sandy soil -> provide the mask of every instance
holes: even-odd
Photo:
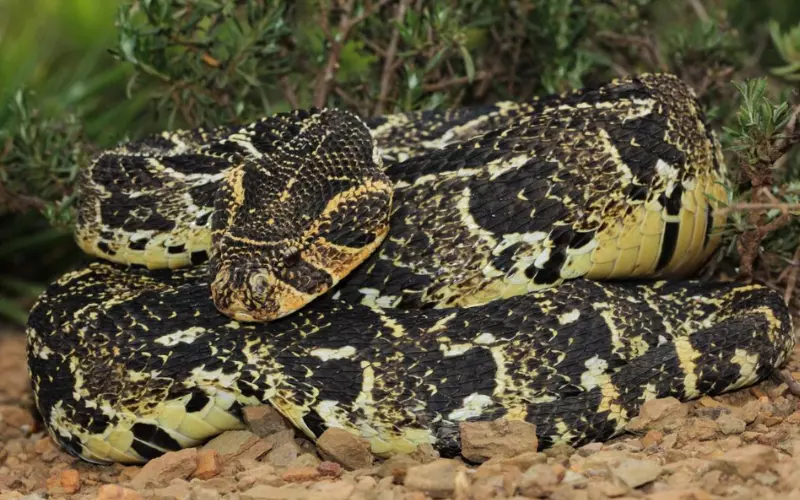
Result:
[[[473,429],[467,441],[472,459],[487,460],[479,465],[438,458],[431,449],[384,461],[372,457],[357,438],[328,432],[318,446],[296,436],[270,408],[262,407],[249,412],[250,431],[237,431],[224,434],[203,447],[165,455],[144,466],[92,466],[60,452],[32,416],[22,336],[0,334],[0,500],[26,498],[212,500],[220,497],[245,500],[307,499],[332,500],[376,500],[450,498],[462,500],[492,498],[538,498],[594,500],[643,498],[665,500],[747,499],[800,498],[800,402],[784,384],[772,381],[728,395],[681,404],[674,400],[651,401],[631,426],[633,433],[604,444],[591,444],[578,449],[562,447],[539,453],[530,449],[530,427],[497,423]],[[800,379],[800,350],[796,351],[789,368]]]

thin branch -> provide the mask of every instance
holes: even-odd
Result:
[[[8,190],[6,188],[2,182],[0,182],[0,207],[4,207],[11,212],[23,213],[32,210],[42,211],[46,206],[46,202],[42,199],[37,197],[19,194],[14,194]]]
[[[333,90],[335,94],[339,96],[345,104],[354,108],[357,109],[361,107],[360,103],[355,99],[343,90],[338,86],[335,86]]]
[[[323,13],[323,19],[321,26],[330,44],[330,52],[325,67],[316,84],[313,97],[313,106],[320,108],[325,106],[338,70],[341,53],[352,29],[358,24],[386,4],[390,0],[381,0],[365,7],[361,15],[351,19],[354,6],[354,0],[347,0],[342,8],[342,13],[337,33],[333,36],[328,27],[326,17]]]
[[[786,268],[790,269],[786,281],[786,285],[784,295],[784,300],[786,304],[790,303],[798,278],[798,274],[800,271],[800,266],[796,264],[800,258],[800,246],[798,246],[793,256],[792,264]]]
[[[609,31],[600,31],[596,34],[599,39],[603,39],[619,47],[624,47],[632,45],[637,45],[645,49],[646,54],[649,56],[651,66],[657,67],[661,71],[668,71],[669,67],[664,60],[659,49],[657,42],[648,36],[624,35]]]
[[[710,17],[706,9],[699,0],[687,0],[688,2],[695,12],[697,16],[701,21],[706,23],[710,21]]]
[[[278,81],[279,85],[281,89],[282,93],[287,101],[293,108],[297,109],[301,107],[300,102],[292,85],[286,76],[282,76]]]
[[[800,140],[800,135],[796,134],[795,131],[799,114],[800,116],[800,104],[798,104],[793,107],[792,112],[783,132],[785,137],[777,140],[775,146],[777,150],[781,152],[780,155],[782,156],[795,144]]]
[[[423,90],[427,92],[432,92],[442,90],[454,86],[462,85],[470,81],[468,76],[462,76],[433,83],[423,84]],[[474,80],[475,81],[486,79],[491,77],[493,73],[482,71],[475,75]]]
[[[381,79],[379,95],[373,113],[375,115],[383,115],[385,102],[390,90],[393,75],[394,61],[396,55],[399,38],[399,27],[403,20],[407,8],[411,0],[402,0],[397,8],[395,19],[395,24],[386,53]]]
[[[800,382],[797,381],[788,370],[783,370],[775,369],[772,374],[775,379],[779,382],[786,383],[789,392],[794,395],[800,397]]]
[[[774,209],[778,209],[782,212],[787,212],[800,210],[800,203],[793,203],[771,202],[762,203],[744,202],[739,203],[735,203],[719,209],[718,214],[726,216],[732,212],[755,211]]]

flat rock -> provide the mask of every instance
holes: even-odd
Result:
[[[512,496],[519,488],[522,473],[517,467],[509,467],[495,474],[479,476],[477,474],[473,477],[471,486],[469,484],[469,492],[470,498],[480,499],[501,498],[506,498]],[[456,490],[457,497],[461,492]]]
[[[273,446],[253,433],[247,430],[232,430],[221,433],[203,446],[202,450],[213,450],[217,452],[221,461],[226,462],[233,458],[242,457],[257,459],[266,454]]]
[[[390,457],[382,463],[378,469],[378,476],[382,478],[392,476],[397,483],[402,483],[409,468],[420,465],[422,464],[407,454],[397,454]]]
[[[778,462],[778,455],[772,447],[758,444],[753,444],[741,448],[732,450],[726,453],[712,462],[712,467],[717,468],[728,474],[735,474],[746,479],[751,477],[754,473],[768,470]]]
[[[288,464],[288,467],[317,467],[321,462],[319,458],[315,455],[310,453],[303,453],[293,460],[293,461]],[[298,447],[301,449],[303,447]]]
[[[244,407],[243,411],[244,419],[250,430],[256,435],[260,437],[266,437],[278,432],[292,429],[291,425],[287,423],[283,416],[271,406],[265,405],[259,406]]]
[[[148,495],[148,500],[187,500],[191,492],[191,487],[187,481],[180,479],[174,479],[170,484],[165,487],[152,490],[152,495]]]
[[[296,461],[302,453],[302,451],[298,445],[292,440],[275,446],[266,456],[265,460],[276,467],[287,467]]]
[[[432,445],[428,443],[423,443],[418,445],[415,450],[410,453],[411,458],[418,461],[423,464],[430,463],[440,458],[440,455],[438,451],[434,449]]]
[[[721,432],[726,435],[737,434],[741,434],[746,429],[746,422],[742,419],[732,414],[721,414],[716,420],[717,423]]]
[[[697,488],[687,488],[683,489],[679,489],[669,490],[652,493],[647,496],[647,500],[712,500],[713,496],[707,492]]]
[[[192,475],[192,476],[203,480],[206,480],[216,476],[222,471],[222,464],[217,450],[211,449],[204,449],[199,451],[196,457],[196,468]]]
[[[407,470],[404,481],[404,485],[408,488],[419,490],[429,495],[434,498],[445,498],[452,495],[456,488],[457,481],[459,474],[465,474],[466,468],[464,464],[456,460],[450,459],[439,459],[430,463],[411,467]]]
[[[664,438],[663,432],[656,430],[650,430],[641,440],[642,445],[644,448],[648,448],[652,446],[655,446],[663,442]]]
[[[177,478],[182,479],[186,479],[193,473],[196,468],[197,448],[188,448],[175,452],[169,452],[146,463],[135,477],[130,482],[130,486],[136,489],[152,488],[164,486],[172,480]]]
[[[493,421],[473,422],[460,422],[459,427],[462,448],[461,452],[464,458],[473,462],[483,462],[494,457],[511,457],[526,452],[536,452],[538,448],[538,442],[535,425],[519,420],[498,419]]]
[[[62,494],[73,494],[79,491],[81,487],[81,478],[78,470],[72,469],[65,469],[48,479],[46,485],[48,493],[53,495]]]
[[[347,500],[353,492],[355,487],[352,483],[347,483],[342,481],[332,482],[323,481],[309,485],[307,488],[299,485],[279,487],[264,485],[258,485],[243,492],[239,495],[241,500]]]
[[[257,485],[241,493],[240,496],[241,500],[301,500],[306,498],[307,493],[304,489],[298,488],[282,488],[266,485]]]
[[[241,472],[236,475],[238,490],[247,490],[254,486],[259,485],[276,486],[282,484],[283,480],[277,475],[275,467],[269,464],[264,464],[257,467]]]
[[[281,474],[281,479],[287,482],[302,482],[315,480],[319,478],[321,474],[316,467],[294,467],[288,469]]]
[[[620,462],[618,466],[612,469],[613,476],[621,481],[629,487],[634,489],[656,480],[662,472],[662,467],[650,461],[633,459],[627,459]]]
[[[216,477],[205,480],[195,478],[190,481],[190,485],[192,486],[193,490],[197,488],[212,490],[224,495],[232,492],[237,489],[237,483],[234,477],[226,476],[228,477]]]
[[[342,429],[333,428],[329,428],[317,439],[317,444],[321,451],[332,459],[340,463],[348,470],[354,470],[371,466],[374,459],[367,441]]]
[[[668,432],[677,428],[681,425],[688,415],[689,406],[680,402],[677,398],[666,398],[650,400],[644,403],[641,408],[638,416],[633,418],[629,423],[626,429],[632,432],[643,432],[649,430],[656,430]]]
[[[539,498],[549,496],[564,479],[567,470],[560,464],[537,464],[532,466],[525,471],[520,479],[519,486],[520,493],[528,497]]]
[[[627,459],[633,458],[634,455],[629,452],[620,450],[603,450],[587,457],[581,461],[574,464],[575,468],[580,471],[588,471],[595,470],[604,471],[617,466],[623,461]]]
[[[755,400],[746,402],[743,406],[732,408],[732,413],[741,419],[747,424],[753,423],[762,409],[762,402]]]
[[[113,484],[107,484],[101,486],[97,491],[96,500],[142,500],[142,495],[138,492],[132,489]]]
[[[318,470],[322,476],[331,477],[333,478],[341,476],[343,472],[343,468],[339,463],[327,461],[322,461],[324,462],[319,463],[317,467]]]
[[[190,496],[191,500],[216,500],[221,497],[220,493],[214,489],[205,488],[201,487],[192,487]]]
[[[349,500],[355,489],[355,484],[351,482],[341,481],[319,481],[308,486],[309,500]]]
[[[720,430],[719,424],[713,420],[702,418],[689,418],[684,424],[678,434],[678,440],[682,443],[694,442],[711,440],[715,438]]]

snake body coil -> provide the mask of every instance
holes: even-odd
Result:
[[[724,218],[716,209],[726,197],[727,175],[719,146],[690,89],[670,75],[645,75],[530,102],[451,111],[400,114],[364,122],[340,110],[308,110],[278,115],[241,127],[167,133],[103,153],[83,174],[79,196],[77,240],[83,250],[104,259],[64,276],[45,291],[28,318],[29,364],[38,407],[53,437],[73,453],[91,461],[139,462],[182,447],[193,446],[226,429],[242,428],[242,406],[270,403],[312,439],[333,426],[367,437],[375,453],[408,452],[429,442],[446,455],[459,453],[459,422],[505,418],[534,422],[542,447],[561,442],[577,445],[618,435],[645,400],[669,396],[687,399],[730,391],[758,381],[786,360],[794,344],[790,314],[780,296],[760,285],[660,280],[692,276],[717,249]],[[647,283],[621,280],[654,277]]]

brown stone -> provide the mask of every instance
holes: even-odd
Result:
[[[689,488],[685,489],[668,490],[652,493],[646,497],[649,500],[710,500],[715,497],[710,494],[698,488]]]
[[[221,496],[219,492],[213,489],[196,486],[192,488],[190,498],[192,500],[218,500]]]
[[[764,445],[755,444],[729,451],[722,456],[714,460],[712,466],[719,469],[728,474],[735,474],[746,479],[753,475],[755,472],[766,471],[770,469],[773,465],[777,463],[778,457],[773,448]]]
[[[671,431],[677,428],[681,425],[688,415],[688,406],[682,403],[674,397],[650,400],[644,403],[641,408],[638,416],[633,418],[627,426],[627,430],[634,432],[641,432],[649,430],[657,430],[667,432]]]
[[[510,457],[526,452],[537,452],[538,444],[535,425],[524,421],[499,419],[494,421],[468,422],[461,422],[459,426],[462,449],[461,453],[468,460],[475,462],[483,462],[494,457],[499,457],[503,458]]]
[[[372,465],[374,458],[370,450],[369,442],[345,430],[336,428],[328,428],[320,437],[316,442],[321,451],[332,459],[342,464],[347,470],[352,470],[369,467]]]
[[[349,500],[355,489],[355,484],[348,481],[321,481],[312,483],[308,487],[308,500]]]
[[[287,482],[298,482],[311,481],[320,478],[320,473],[316,467],[297,467],[288,469],[280,475],[282,479]]]
[[[656,430],[650,430],[642,439],[642,444],[644,448],[650,448],[648,447],[659,445],[664,440],[664,436],[663,432]]]
[[[245,407],[243,410],[243,415],[249,429],[256,435],[260,437],[267,437],[277,432],[294,429],[289,425],[281,414],[271,406],[259,406]]]
[[[561,464],[537,464],[532,466],[522,474],[519,484],[519,490],[522,495],[535,498],[544,498],[550,495],[563,480],[567,471]]]
[[[269,464],[264,464],[257,467],[241,472],[236,475],[238,490],[246,490],[256,485],[262,484],[272,486],[278,486],[284,482],[276,473],[275,467]]]
[[[324,461],[317,465],[317,469],[322,476],[331,477],[338,477],[342,475],[343,471],[342,466],[336,462]]]
[[[411,467],[407,470],[404,481],[406,487],[422,491],[434,498],[445,498],[452,495],[456,487],[458,476],[465,473],[466,468],[463,463],[452,459],[440,459],[430,463]]]
[[[413,459],[410,455],[404,454],[397,454],[391,456],[380,465],[377,473],[380,478],[392,476],[397,484],[402,484],[408,469],[415,466],[422,465],[418,461]]]
[[[298,445],[293,440],[275,446],[266,456],[265,460],[271,464],[278,467],[286,467],[296,461],[301,454],[301,451]]]
[[[616,467],[612,469],[612,474],[618,479],[630,488],[637,488],[651,482],[655,481],[662,472],[662,468],[658,464],[645,460],[629,459],[623,461]]]
[[[44,460],[50,461],[56,457],[59,452],[58,447],[54,444],[52,440],[48,435],[37,441],[34,446],[34,450],[37,454],[41,455]]]
[[[720,429],[716,421],[699,418],[689,418],[678,434],[678,438],[680,442],[684,443],[710,440],[715,438]]]
[[[240,494],[241,500],[303,500],[308,498],[308,493],[303,489],[299,488],[281,488],[263,484],[254,486]]]
[[[190,484],[184,479],[174,479],[165,487],[152,490],[152,496],[148,495],[152,500],[187,500],[191,492]]]
[[[30,412],[17,406],[7,405],[0,405],[0,423],[4,423],[9,426],[23,433],[32,428],[35,422]]]
[[[196,468],[191,476],[203,480],[209,479],[218,475],[222,469],[222,465],[217,451],[213,449],[203,449],[198,452],[196,458]]]
[[[142,495],[138,492],[132,489],[113,484],[107,484],[101,486],[98,490],[96,496],[96,500],[142,500]]]
[[[59,482],[61,487],[66,493],[71,494],[75,493],[80,490],[81,484],[80,473],[74,469],[66,469],[59,474]]]
[[[130,481],[130,485],[136,489],[153,488],[163,486],[175,478],[184,479],[188,478],[196,469],[197,448],[189,448],[175,452],[170,452],[163,455],[150,461],[144,465],[136,476]]]
[[[319,458],[315,454],[307,453],[303,453],[289,463],[287,467],[312,467],[316,468],[321,462]]]
[[[476,474],[472,483],[469,487],[469,494],[471,498],[480,499],[507,498],[512,495],[519,487],[522,473],[517,467],[508,467],[503,470],[499,470],[493,474],[488,474],[480,476]]]
[[[434,449],[432,445],[428,443],[422,443],[416,447],[416,449],[409,454],[412,459],[416,460],[422,464],[427,464],[439,459],[440,455],[438,451]]]
[[[214,438],[203,446],[202,450],[215,450],[218,454],[220,459],[224,464],[234,458],[248,458],[256,460],[265,455],[273,447],[270,443],[262,439],[248,430],[233,430],[224,432]]]

